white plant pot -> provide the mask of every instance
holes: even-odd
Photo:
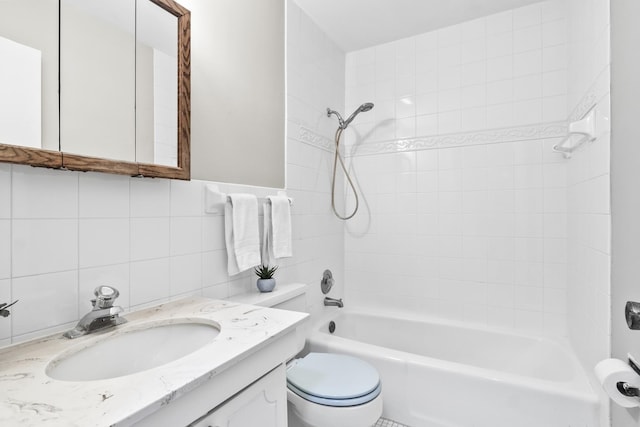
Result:
[[[262,292],[271,292],[275,287],[276,283],[274,278],[270,278],[272,279],[258,279],[257,282],[257,286],[261,293]]]

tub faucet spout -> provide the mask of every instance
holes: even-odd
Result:
[[[324,305],[327,306],[336,306],[340,308],[342,308],[344,305],[342,299],[336,299],[328,297],[325,297],[324,300]]]

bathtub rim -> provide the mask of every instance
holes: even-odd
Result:
[[[460,374],[485,377],[492,381],[534,389],[538,391],[575,399],[595,404],[599,403],[598,395],[568,341],[560,337],[552,337],[516,332],[499,328],[479,326],[468,322],[444,319],[439,317],[359,306],[326,310],[311,326],[309,341],[320,348],[325,348],[329,352],[347,352],[355,347],[358,353],[363,352],[384,359],[427,366],[432,369]],[[338,336],[330,334],[326,325],[340,315],[349,313],[431,323],[444,326],[452,326],[476,331],[493,333],[503,336],[512,336],[550,343],[557,346],[570,361],[574,377],[568,381],[556,381],[528,376],[465,364],[407,352]]]

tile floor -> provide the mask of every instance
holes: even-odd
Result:
[[[377,422],[374,427],[410,427],[388,419],[380,418]]]

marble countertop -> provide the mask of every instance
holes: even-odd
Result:
[[[71,427],[108,426],[125,424],[142,410],[148,413],[161,408],[176,398],[190,392],[216,375],[273,342],[278,337],[291,331],[304,321],[307,314],[197,297],[192,297],[123,315],[129,322],[107,331],[70,340],[58,334],[0,349],[0,426],[67,426]],[[165,365],[135,374],[110,379],[82,382],[58,381],[47,376],[45,370],[50,361],[75,346],[79,349],[88,346],[97,339],[118,335],[147,322],[160,322],[173,319],[214,322],[220,325],[220,333],[214,340],[197,351]]]

